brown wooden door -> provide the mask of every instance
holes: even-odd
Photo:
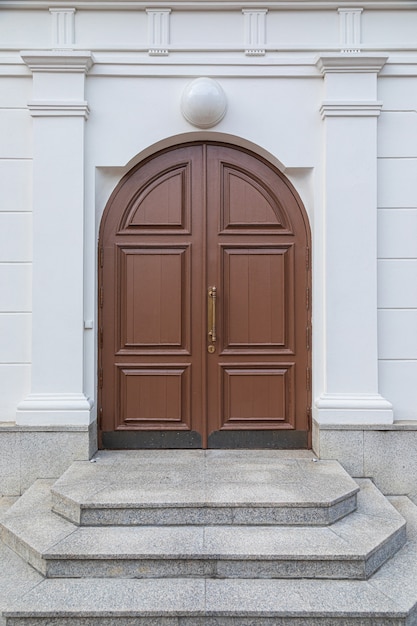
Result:
[[[100,328],[99,399],[102,447],[308,447],[309,441],[310,372],[309,231],[303,207],[286,178],[267,163],[242,149],[206,143],[186,145],[158,154],[128,173],[112,194],[103,217],[100,238]]]

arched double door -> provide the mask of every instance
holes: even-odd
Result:
[[[309,447],[310,372],[309,229],[302,203],[285,177],[266,161],[243,149],[208,142],[189,144],[165,150],[133,168],[116,187],[105,210],[100,231],[100,270],[99,401],[101,446],[111,448],[174,447]]]

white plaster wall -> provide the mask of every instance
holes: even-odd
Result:
[[[412,8],[400,11],[394,10],[371,10],[363,12],[362,23],[362,40],[368,46],[375,46],[387,48],[392,46],[401,48],[408,45],[411,49],[415,48],[415,36],[417,25],[417,12]]]
[[[378,160],[379,172],[378,219],[379,315],[379,367],[381,392],[393,403],[396,420],[417,420],[417,308],[417,77],[382,77],[379,84],[379,96],[384,105],[379,122]]]
[[[31,78],[0,77],[0,188],[1,192],[0,211],[0,407],[0,422],[14,421],[18,402],[28,393],[30,381],[31,337],[31,257],[32,253],[31,206],[31,119],[27,110],[27,105],[31,92]]]
[[[28,48],[40,46],[45,46],[45,42],[51,42],[51,23],[48,10],[32,10],[27,7],[23,14],[16,10],[0,7],[0,12],[1,16],[0,23],[0,36],[1,48],[6,49],[22,49],[23,46]]]
[[[272,11],[268,15],[267,42],[272,46],[278,49],[283,48],[293,49],[298,47],[302,49],[322,49],[331,46],[337,47],[339,43],[339,18],[337,10],[319,11],[304,11],[301,13],[298,11]]]
[[[82,11],[77,11],[75,18],[75,35],[77,43],[81,48],[92,49],[104,48],[105,50],[120,46],[125,47],[142,45],[146,46],[147,38],[147,16],[145,10],[109,11],[99,11],[84,10]]]
[[[322,221],[323,125],[319,112],[323,96],[323,79],[315,70],[314,59],[321,51],[340,51],[340,18],[336,7],[315,11],[268,9],[265,33],[265,57],[245,57],[245,19],[239,7],[218,12],[177,10],[173,2],[167,43],[171,53],[167,56],[150,58],[147,7],[124,10],[92,10],[77,3],[74,47],[93,51],[97,62],[86,78],[86,97],[91,111],[86,126],[86,187],[84,319],[96,321],[96,242],[99,219],[109,193],[129,162],[156,145],[161,146],[174,136],[196,138],[195,131],[180,115],[179,103],[183,87],[196,75],[211,75],[220,82],[228,98],[228,113],[219,125],[204,135],[254,144],[280,162],[302,196],[311,220],[314,243],[314,395],[319,395],[325,384],[322,352],[325,322],[323,315],[323,225]],[[367,10],[362,11],[360,42],[363,50],[387,51],[389,60],[379,79],[379,98],[384,104],[378,123],[378,245],[379,369],[381,394],[393,403],[396,419],[417,419],[417,236],[417,80],[415,75],[417,10]],[[50,49],[54,38],[48,4],[38,9],[0,9],[0,187],[2,194],[0,220],[0,421],[14,420],[16,406],[28,392],[30,376],[31,248],[31,119],[26,106],[31,97],[31,77],[19,54],[20,49]],[[95,328],[85,330],[85,385],[87,396],[95,398]],[[410,68],[407,75],[396,76],[390,58],[404,59]]]

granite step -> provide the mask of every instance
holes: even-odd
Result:
[[[360,626],[417,626],[417,508],[407,497],[385,498],[368,479],[353,481],[356,510],[328,525],[304,526],[296,517],[294,525],[248,524],[205,524],[165,526],[80,526],[51,511],[53,481],[38,481],[2,517],[3,550],[0,554],[0,573],[6,558],[9,590],[15,585],[21,592],[3,596],[0,587],[0,609],[6,626]],[[314,463],[305,456],[300,466],[313,476],[319,466],[321,496],[326,488],[331,492],[332,472],[328,464]],[[243,500],[243,491],[238,491],[239,506],[256,503],[264,505],[266,501],[252,496],[256,491],[255,481],[245,493],[253,499]],[[84,492],[88,490],[88,480],[94,497],[109,486],[91,482],[92,474],[86,470]],[[215,570],[196,574],[189,564],[217,565]],[[223,471],[229,469],[229,480],[239,473],[235,456],[228,469],[222,460]],[[264,463],[258,474],[258,486],[262,492],[262,478],[271,476]],[[207,495],[210,482],[202,465],[200,479]],[[133,473],[127,476],[129,496],[120,500],[127,504],[133,490]],[[126,465],[126,458],[119,468],[113,464],[116,485],[120,485],[121,466]],[[145,569],[152,563],[149,571],[128,570],[138,560]],[[142,490],[143,476],[136,471],[136,491]],[[174,573],[169,561],[186,568]],[[109,567],[121,567],[122,575],[111,573]],[[342,569],[360,579],[343,578]],[[334,564],[340,570],[337,578],[331,578]],[[297,572],[282,571],[290,564]],[[241,486],[245,479],[236,478],[236,483]],[[269,502],[275,506],[277,493]],[[359,569],[350,571],[353,561]],[[208,475],[215,469],[211,462]],[[294,489],[288,481],[288,493]],[[178,504],[178,490],[173,497]],[[161,561],[166,569],[158,569]],[[282,485],[286,484],[284,469]]]
[[[2,538],[5,543],[46,577],[66,577],[159,578],[167,577],[240,578],[298,578],[367,579],[404,544],[406,535],[404,519],[369,480],[363,479],[358,482],[358,508],[355,512],[330,526],[320,527],[291,526],[185,525],[173,526],[80,527],[51,512],[51,481],[37,481],[5,515],[2,524]]]
[[[407,523],[408,540],[403,548],[367,581],[313,580],[214,579],[100,579],[94,578],[45,580],[14,600],[4,612],[6,626],[417,626],[417,508],[407,497],[391,498],[392,503]]]
[[[91,462],[85,461],[75,462],[55,484],[52,490],[52,507],[55,512],[74,523],[87,526],[144,525],[217,525],[221,524],[252,525],[330,525],[355,510],[358,487],[337,461],[317,461],[309,451],[303,456],[299,452],[291,458],[287,451],[227,450],[144,450],[140,451],[103,451]]]

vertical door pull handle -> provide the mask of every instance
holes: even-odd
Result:
[[[217,288],[214,286],[208,288],[208,337],[211,344],[215,343],[217,339],[216,330],[216,308]],[[210,344],[209,348],[209,352],[214,352],[214,346]]]

